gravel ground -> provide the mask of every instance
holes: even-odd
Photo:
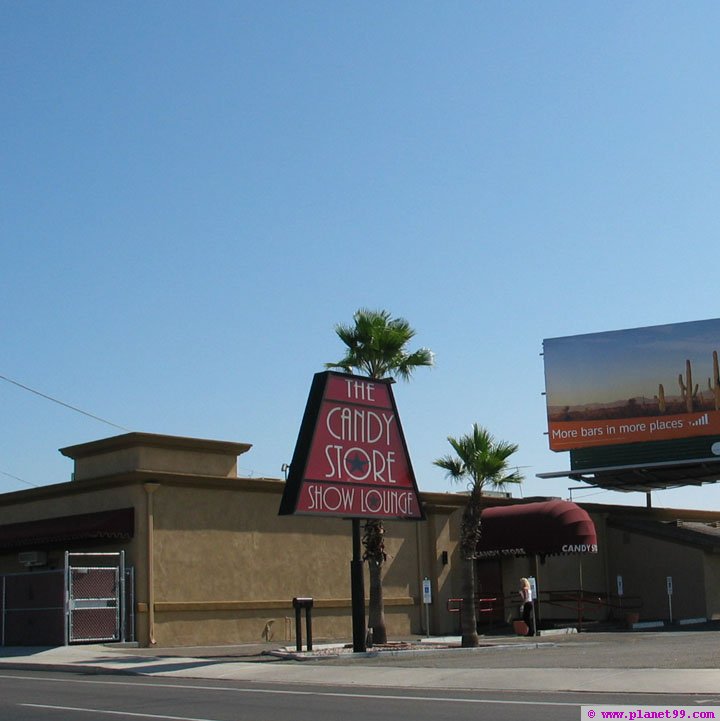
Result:
[[[686,632],[645,632],[628,633],[596,633],[510,641],[505,646],[500,639],[493,639],[494,646],[482,646],[477,649],[454,649],[391,655],[357,658],[347,655],[332,659],[321,659],[313,662],[319,664],[346,664],[359,663],[388,667],[463,668],[544,668],[720,668],[720,631]]]

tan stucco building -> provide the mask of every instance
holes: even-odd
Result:
[[[293,596],[313,597],[314,638],[350,639],[352,633],[350,601],[351,521],[278,515],[284,480],[237,477],[237,457],[249,449],[248,444],[132,433],[62,449],[74,463],[73,481],[0,495],[0,574],[17,574],[28,571],[20,562],[29,553],[41,553],[32,574],[63,568],[66,551],[125,551],[125,563],[134,569],[134,634],[140,644],[165,646],[254,642],[269,638],[293,640]],[[615,578],[623,576],[625,597],[640,599],[642,618],[667,618],[666,576],[674,578],[674,620],[693,617],[720,618],[720,531],[720,513],[583,505],[596,523],[598,554],[536,559],[507,557],[478,561],[481,598],[496,598],[480,616],[480,622],[506,622],[517,615],[516,591],[518,577],[538,573],[543,619],[575,619],[576,611],[561,592],[582,590],[605,600],[584,604],[583,618],[605,620],[620,613]],[[457,632],[458,616],[447,609],[460,594],[459,523],[466,496],[452,493],[420,493],[427,521],[386,523],[385,613],[390,638],[426,632],[422,598],[422,580],[429,577],[433,592],[429,630],[433,635]],[[489,505],[518,501],[488,498]]]

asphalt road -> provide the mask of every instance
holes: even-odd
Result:
[[[667,695],[488,692],[453,692],[394,689],[379,689],[252,684],[237,682],[107,676],[44,672],[14,672],[0,671],[0,720],[7,721],[101,721],[163,720],[190,721],[372,721],[406,719],[417,721],[460,721],[467,719],[486,721],[518,721],[531,718],[535,721],[578,721],[582,704],[655,705],[695,706],[700,709],[720,703],[720,699],[706,696],[679,696],[669,699]]]

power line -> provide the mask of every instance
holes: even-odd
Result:
[[[604,489],[602,490],[598,490],[594,492],[587,493],[580,498],[582,499],[605,494],[610,493],[610,489]],[[581,487],[576,489],[570,488],[568,489],[570,493],[570,500],[572,501],[572,490],[590,491],[592,487],[588,488]]]
[[[0,470],[0,474],[21,482],[33,487],[38,487],[38,485],[25,480],[12,474],[5,472]]]
[[[98,421],[129,433],[130,429],[124,427],[107,420],[45,394],[8,377],[0,375],[0,379],[4,380],[12,384],[52,402]]]

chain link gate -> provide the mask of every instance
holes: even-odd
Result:
[[[66,643],[82,642],[127,641],[126,574],[123,551],[116,553],[74,553],[66,552],[65,564],[66,584]]]
[[[65,553],[65,568],[58,570],[38,570],[22,573],[0,574],[0,646],[56,646],[76,642],[133,641],[135,637],[134,602],[134,567],[125,567],[123,551],[111,553]]]

